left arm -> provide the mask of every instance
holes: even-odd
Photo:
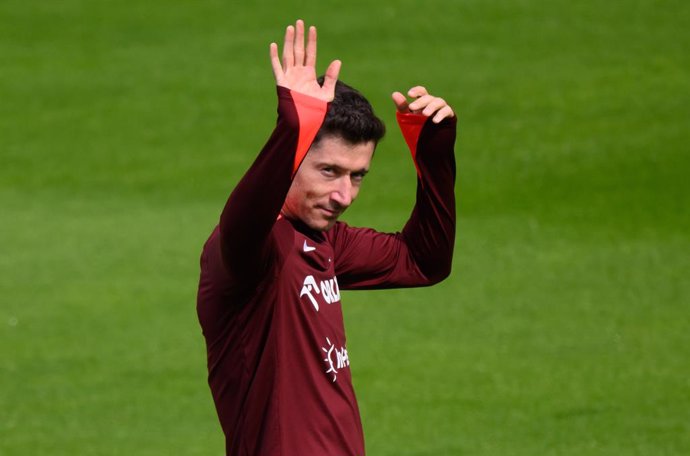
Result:
[[[402,232],[391,234],[368,229],[351,228],[344,224],[337,224],[330,234],[335,249],[336,271],[340,285],[344,289],[409,287],[431,285],[444,279],[450,273],[455,235],[455,197],[454,192],[455,172],[454,146],[456,127],[456,119],[453,111],[443,99],[429,95],[424,87],[414,87],[407,94],[417,99],[408,104],[405,97],[397,91],[392,95],[398,109],[398,122],[412,155],[417,172],[417,194],[415,207]]]

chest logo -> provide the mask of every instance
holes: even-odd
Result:
[[[306,296],[314,307],[317,312],[319,311],[319,301],[322,301],[328,304],[332,304],[340,301],[340,292],[336,277],[326,280],[322,280],[318,285],[313,275],[308,275],[304,280],[300,293],[300,298]]]
[[[307,244],[307,240],[305,238],[303,246],[303,251],[306,252],[311,252],[316,250],[316,247],[314,246],[310,246]]]

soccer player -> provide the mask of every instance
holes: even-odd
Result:
[[[278,121],[272,135],[228,199],[217,226],[203,247],[197,309],[207,348],[208,379],[225,438],[228,456],[363,456],[365,452],[361,420],[352,384],[341,306],[341,290],[425,286],[439,282],[450,274],[455,232],[454,163],[455,114],[443,99],[431,95],[420,85],[409,90],[406,96],[397,91],[393,95],[399,125],[410,149],[417,174],[416,206],[400,233],[381,233],[372,229],[351,227],[337,219],[355,199],[385,128],[361,93],[338,81],[341,61],[332,61],[322,79],[316,79],[316,29],[310,26],[306,39],[303,21],[286,29],[281,61],[275,42],[269,48],[278,94]]]

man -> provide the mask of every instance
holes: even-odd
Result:
[[[455,227],[454,164],[455,115],[444,100],[429,95],[423,87],[414,87],[407,94],[416,100],[409,103],[402,93],[393,94],[403,135],[411,149],[418,176],[416,206],[401,233],[389,234],[349,226],[336,220],[356,198],[376,146],[384,133],[383,125],[362,95],[337,80],[341,61],[331,62],[321,83],[316,77],[316,28],[310,27],[305,48],[304,22],[287,27],[281,63],[275,42],[269,48],[278,90],[278,120],[273,134],[228,199],[219,222],[203,248],[197,308],[208,351],[209,382],[226,440],[226,454],[248,456],[362,456],[365,452],[360,417],[352,385],[340,301],[342,289],[367,289],[432,285],[450,273]]]

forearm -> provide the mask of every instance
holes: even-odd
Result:
[[[399,120],[404,131],[412,127],[405,124],[405,120],[418,124],[423,122],[415,141],[410,141],[410,134],[405,135],[413,155],[418,176],[416,203],[410,218],[402,231],[402,237],[414,261],[427,279],[433,283],[441,280],[449,274],[451,269],[455,235],[456,216],[455,209],[455,168],[454,147],[456,128],[456,117],[448,118],[437,124],[420,116],[409,117],[401,114]],[[407,119],[400,119],[401,115]]]
[[[270,254],[270,232],[278,216],[291,184],[293,174],[306,153],[325,115],[327,103],[294,92],[278,86],[278,121],[276,127],[268,141],[229,197],[220,218],[220,245],[224,264],[231,274],[240,278],[250,275],[256,275],[265,265]]]

